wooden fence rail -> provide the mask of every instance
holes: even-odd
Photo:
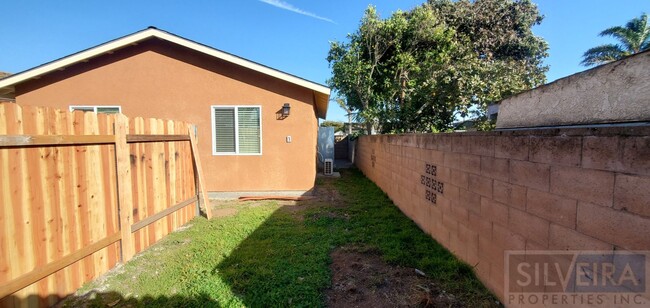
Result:
[[[125,116],[65,111],[41,107],[21,106],[11,103],[0,103],[0,285],[0,306],[50,306],[74,291],[83,284],[110,270],[119,262],[125,262],[169,233],[186,223],[199,213],[199,206],[208,201],[201,175],[193,126],[183,122],[139,118],[129,119]],[[208,206],[204,206],[207,217],[211,216]]]

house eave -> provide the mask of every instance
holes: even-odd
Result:
[[[330,91],[328,87],[272,68],[234,55],[196,42],[184,38],[156,28],[151,27],[140,31],[102,44],[50,62],[7,77],[0,80],[0,97],[15,98],[15,85],[33,79],[37,79],[44,75],[57,70],[62,70],[69,66],[82,62],[86,62],[95,57],[114,52],[115,50],[136,44],[147,39],[156,38],[171,42],[214,57],[258,72],[314,91],[316,99],[317,116],[325,118],[327,111],[327,103],[322,103],[323,97],[329,98]]]

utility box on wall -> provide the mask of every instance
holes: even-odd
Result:
[[[335,146],[334,127],[319,127],[318,133],[318,137],[317,150],[318,151],[317,164],[319,169],[322,169],[325,159],[329,159],[334,160],[334,144]]]

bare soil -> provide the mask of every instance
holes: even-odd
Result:
[[[418,274],[415,269],[389,265],[383,261],[379,253],[373,250],[356,247],[342,247],[334,250],[331,255],[332,261],[330,268],[332,275],[332,286],[326,293],[326,302],[329,307],[464,307],[464,305],[452,295],[445,292],[429,278]]]
[[[331,179],[322,179],[320,185],[316,185],[313,189],[312,194],[320,200],[324,202],[328,202],[328,205],[333,207],[344,206],[345,204],[338,190],[335,188],[333,183],[338,179],[333,178]]]
[[[220,208],[216,209],[213,209],[212,213],[213,217],[219,218],[224,217],[233,216],[237,214],[237,209],[231,208]]]

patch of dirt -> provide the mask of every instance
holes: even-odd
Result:
[[[233,216],[237,214],[238,210],[233,208],[223,208],[219,209],[213,209],[212,212],[213,217],[219,218],[224,217]]]
[[[331,202],[331,205],[335,206],[339,206],[344,205],[343,201],[337,189],[330,183],[325,183],[322,185],[318,185],[314,187],[313,191],[313,195],[317,197],[321,201]]]
[[[330,268],[332,275],[332,286],[326,293],[326,299],[328,307],[463,307],[464,305],[451,294],[446,293],[431,279],[418,274],[415,269],[389,265],[384,262],[378,252],[371,250],[355,247],[341,247],[333,251],[331,255],[332,261]]]
[[[213,209],[221,207],[229,207],[236,206],[240,203],[239,202],[238,200],[227,200],[215,199],[211,199],[210,201],[210,205],[212,208]]]
[[[311,191],[311,196],[316,197],[312,199],[300,201],[279,201],[279,204],[283,206],[281,210],[288,212],[297,220],[301,222],[305,220],[305,210],[310,209],[320,209],[318,212],[309,217],[309,219],[317,219],[322,217],[333,218],[339,218],[349,220],[350,216],[347,214],[342,214],[327,210],[329,208],[337,208],[344,207],[346,204],[336,188],[335,189],[334,182],[338,179],[332,178],[334,179],[319,179],[319,181]]]
[[[213,217],[218,218],[232,216],[237,214],[238,208],[243,206],[252,207],[264,206],[269,202],[273,202],[281,206],[281,210],[288,213],[298,221],[301,222],[305,220],[305,210],[312,208],[325,207],[344,207],[345,203],[338,191],[334,186],[335,179],[322,179],[315,186],[311,192],[312,199],[304,200],[275,200],[271,201],[263,200],[244,201],[236,200],[228,200],[214,199],[210,200],[210,205],[212,209]],[[322,217],[350,219],[349,215],[342,215],[329,211],[317,214],[313,218],[318,218]]]

